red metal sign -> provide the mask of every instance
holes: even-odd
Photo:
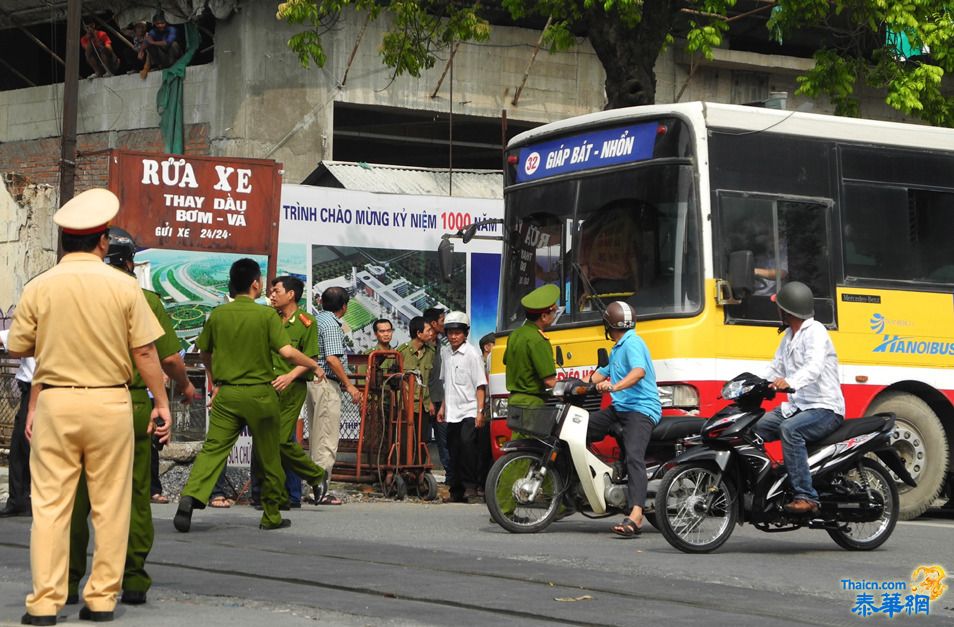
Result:
[[[273,161],[224,157],[205,157],[113,150],[110,155],[109,187],[120,199],[120,211],[114,223],[130,232],[141,248],[155,248],[257,254],[268,254],[269,275],[275,273],[281,188],[281,164]]]

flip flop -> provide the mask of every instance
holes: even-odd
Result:
[[[343,501],[333,495],[327,492],[319,501],[317,504],[322,505],[342,505]]]
[[[209,501],[209,506],[215,508],[230,508],[232,504],[231,500],[224,497],[215,497]]]
[[[169,503],[169,499],[165,496],[159,493],[151,495],[151,502],[157,504],[165,504]]]
[[[630,517],[625,517],[620,523],[615,525],[611,528],[612,532],[618,536],[625,538],[633,538],[641,534],[642,530]]]

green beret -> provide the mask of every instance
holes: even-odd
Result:
[[[521,304],[528,313],[538,313],[547,311],[557,303],[560,295],[560,289],[557,285],[551,284],[546,284],[530,292],[521,299]]]

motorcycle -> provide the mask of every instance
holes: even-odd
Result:
[[[781,507],[791,499],[791,491],[778,443],[764,442],[753,429],[764,413],[761,402],[773,399],[777,392],[768,381],[746,372],[724,385],[721,397],[734,402],[706,421],[699,437],[701,446],[694,446],[668,464],[656,494],[657,526],[670,545],[686,553],[705,553],[719,548],[730,536],[736,524],[750,523],[763,532],[784,532],[801,528],[824,529],[839,546],[849,550],[875,550],[891,536],[899,516],[898,491],[888,468],[907,485],[916,486],[890,442],[896,417],[891,413],[847,420],[834,433],[808,446],[809,463],[814,486],[819,495],[820,509],[812,514],[791,514]]]
[[[584,407],[587,398],[596,395],[595,386],[576,379],[557,381],[544,406],[531,409],[511,407],[507,420],[508,428],[525,436],[500,446],[504,453],[488,472],[485,487],[486,504],[494,521],[511,533],[534,533],[544,530],[556,519],[577,512],[591,518],[602,518],[621,513],[628,514],[626,491],[627,478],[622,433],[612,432],[620,446],[620,458],[614,462],[602,459],[587,447],[588,412]],[[683,451],[683,440],[700,432],[703,421],[695,416],[665,416],[654,429],[646,453],[647,476],[651,478],[660,472],[664,464]],[[654,495],[648,494],[647,507],[651,508]],[[647,511],[647,518],[652,522],[652,513]]]

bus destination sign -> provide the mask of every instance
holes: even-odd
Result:
[[[520,150],[516,178],[517,182],[527,182],[567,173],[645,160],[652,158],[658,123],[652,122],[609,129],[601,130],[525,147]]]

